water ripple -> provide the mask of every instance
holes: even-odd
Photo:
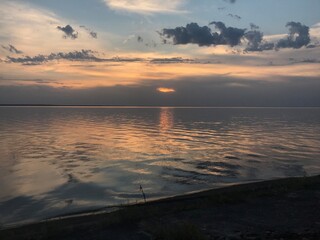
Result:
[[[35,216],[41,217],[77,209],[94,207],[105,205],[140,201],[139,185],[142,184],[148,198],[175,195],[230,183],[287,176],[300,176],[320,173],[320,109],[276,109],[162,108],[95,108],[22,107],[18,108],[0,108],[0,180],[1,184],[0,201],[0,219],[5,219],[4,224],[28,219],[31,213]],[[17,203],[22,207],[15,209],[11,206],[17,207]]]

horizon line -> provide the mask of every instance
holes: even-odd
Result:
[[[320,108],[320,106],[199,106],[185,105],[187,106],[181,105],[119,105],[97,104],[0,104],[0,107],[91,107],[122,108]]]

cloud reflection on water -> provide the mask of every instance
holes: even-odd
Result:
[[[148,199],[179,194],[196,190],[219,186],[224,184],[286,176],[301,176],[305,174],[320,173],[320,166],[318,162],[320,155],[318,147],[320,143],[319,109],[253,109],[183,108],[0,108],[1,113],[0,128],[0,180],[1,184],[0,203],[1,219],[8,223],[31,218],[31,212],[33,217],[39,218],[59,213],[113,204],[140,201],[139,185],[142,184]],[[10,213],[4,209],[11,209]]]

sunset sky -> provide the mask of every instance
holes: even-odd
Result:
[[[0,104],[60,104],[129,105],[194,106],[320,106],[320,0],[314,0],[160,0],[0,0]]]

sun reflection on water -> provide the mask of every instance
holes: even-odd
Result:
[[[174,125],[174,113],[173,108],[164,107],[160,109],[159,126],[161,131],[166,131],[172,129]]]

